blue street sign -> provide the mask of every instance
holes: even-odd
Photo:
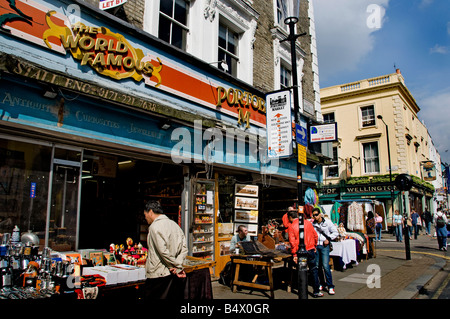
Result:
[[[296,139],[297,143],[303,146],[307,147],[307,129],[298,124],[296,124]]]
[[[35,198],[36,196],[36,183],[32,182],[31,184],[30,193],[30,198]]]

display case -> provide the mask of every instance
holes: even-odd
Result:
[[[189,249],[190,254],[195,257],[207,260],[214,260],[215,238],[215,181],[211,180],[195,180],[192,184],[192,202],[191,231]]]

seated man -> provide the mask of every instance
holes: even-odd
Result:
[[[235,253],[236,247],[238,242],[245,241],[250,241],[251,239],[247,229],[244,225],[240,225],[237,230],[237,234],[232,237],[230,245],[230,249],[231,253]]]

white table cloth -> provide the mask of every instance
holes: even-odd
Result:
[[[355,240],[351,239],[349,239],[339,242],[333,242],[333,250],[334,251],[330,252],[330,256],[336,256],[341,257],[344,264],[344,267],[352,261],[358,262],[357,261],[356,245]]]

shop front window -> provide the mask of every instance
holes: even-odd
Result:
[[[30,230],[37,234],[40,240],[41,245],[44,245],[46,226],[48,192],[49,182],[49,177],[52,149],[50,145],[41,145],[3,139],[0,138],[0,233],[11,233],[16,224],[22,233]]]

